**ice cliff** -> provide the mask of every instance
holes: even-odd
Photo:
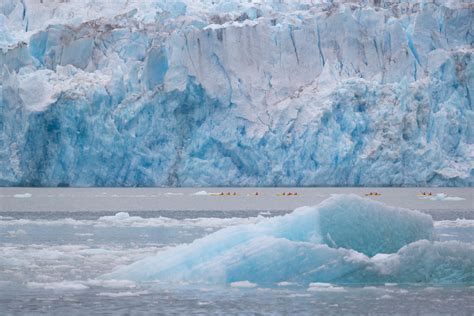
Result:
[[[123,0],[2,0],[0,6],[0,185],[99,186],[317,185],[470,186],[474,184],[473,86],[474,82],[473,41],[473,4],[467,1],[362,0],[358,1],[274,0],[129,1]]]
[[[228,227],[188,244],[172,247],[102,277],[108,279],[123,279],[140,281],[203,282],[222,284],[245,281],[267,286],[274,286],[280,282],[289,282],[306,285],[313,282],[350,283],[434,283],[449,284],[472,283],[474,279],[474,249],[471,244],[456,242],[436,242],[433,232],[433,223],[430,216],[414,211],[391,207],[353,195],[341,195],[331,197],[317,206],[300,208],[288,215],[267,219],[255,224]]]

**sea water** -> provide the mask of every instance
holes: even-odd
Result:
[[[163,280],[157,277],[146,280],[103,278],[108,274],[125,268],[136,262],[177,248],[230,227],[260,226],[269,219],[291,213],[294,208],[305,205],[316,205],[334,193],[354,193],[372,200],[380,200],[389,205],[407,207],[432,216],[437,242],[458,241],[472,246],[474,242],[474,210],[472,189],[295,189],[241,189],[235,188],[199,190],[195,189],[43,189],[11,188],[0,190],[0,304],[3,314],[36,314],[41,312],[59,314],[83,314],[111,312],[120,314],[161,313],[202,313],[340,314],[349,313],[447,314],[468,315],[474,313],[473,293],[474,285],[471,281],[446,284],[438,282],[358,282],[295,282],[287,281],[263,285],[247,280],[232,282],[193,282],[185,279]],[[381,192],[382,196],[364,196],[371,191]],[[431,196],[417,196],[424,191],[431,191]],[[218,195],[229,191],[232,195]],[[468,274],[464,280],[473,280]],[[287,192],[297,193],[288,197]]]

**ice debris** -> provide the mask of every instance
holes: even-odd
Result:
[[[30,193],[21,193],[17,194],[14,194],[14,197],[17,198],[31,198],[32,196],[32,194]]]
[[[454,196],[448,196],[447,194],[443,193],[439,193],[435,195],[423,196],[419,198],[426,199],[436,201],[461,201],[465,200],[465,198]]]
[[[253,288],[257,287],[257,284],[247,281],[238,281],[230,283],[230,286],[236,288]]]

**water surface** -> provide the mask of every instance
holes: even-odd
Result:
[[[247,223],[256,223],[264,218],[286,214],[296,206],[316,204],[333,193],[354,192],[362,195],[371,191],[381,192],[382,196],[370,197],[391,204],[420,210],[431,215],[435,221],[435,231],[440,241],[455,240],[474,244],[473,189],[258,189],[260,196],[246,196],[257,189],[224,189],[238,196],[215,196],[193,195],[198,189],[45,189],[15,188],[0,190],[0,305],[4,314],[86,314],[110,312],[121,314],[159,313],[189,314],[193,313],[242,314],[344,314],[348,313],[458,315],[470,315],[474,313],[474,283],[444,286],[437,284],[341,284],[329,289],[313,289],[290,284],[280,286],[247,288],[242,286],[153,282],[107,281],[96,279],[103,274],[155,254],[160,250],[191,242],[225,227]],[[457,201],[427,199],[417,196],[421,190],[465,199]],[[120,211],[128,211],[133,220],[117,220],[110,216]],[[283,197],[275,194],[298,191],[298,196]],[[204,189],[208,192],[219,192],[223,189]]]

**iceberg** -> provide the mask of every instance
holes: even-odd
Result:
[[[336,195],[316,206],[299,208],[287,215],[264,219],[255,224],[239,225],[222,229],[191,243],[170,248],[103,276],[104,279],[122,279],[138,281],[200,282],[222,284],[256,284],[260,286],[275,286],[279,284],[342,283],[390,283],[397,282],[455,283],[474,282],[474,245],[455,242],[436,242],[433,233],[433,223],[430,216],[411,210],[390,207],[355,195]]]
[[[19,194],[14,194],[13,197],[16,198],[31,198],[32,196],[32,194],[30,193],[17,193]]]
[[[428,2],[415,0],[403,1],[248,1],[175,0],[118,1],[98,0],[4,0],[0,5],[0,186],[388,186],[474,186],[473,88],[474,84],[472,5],[469,0]]]

